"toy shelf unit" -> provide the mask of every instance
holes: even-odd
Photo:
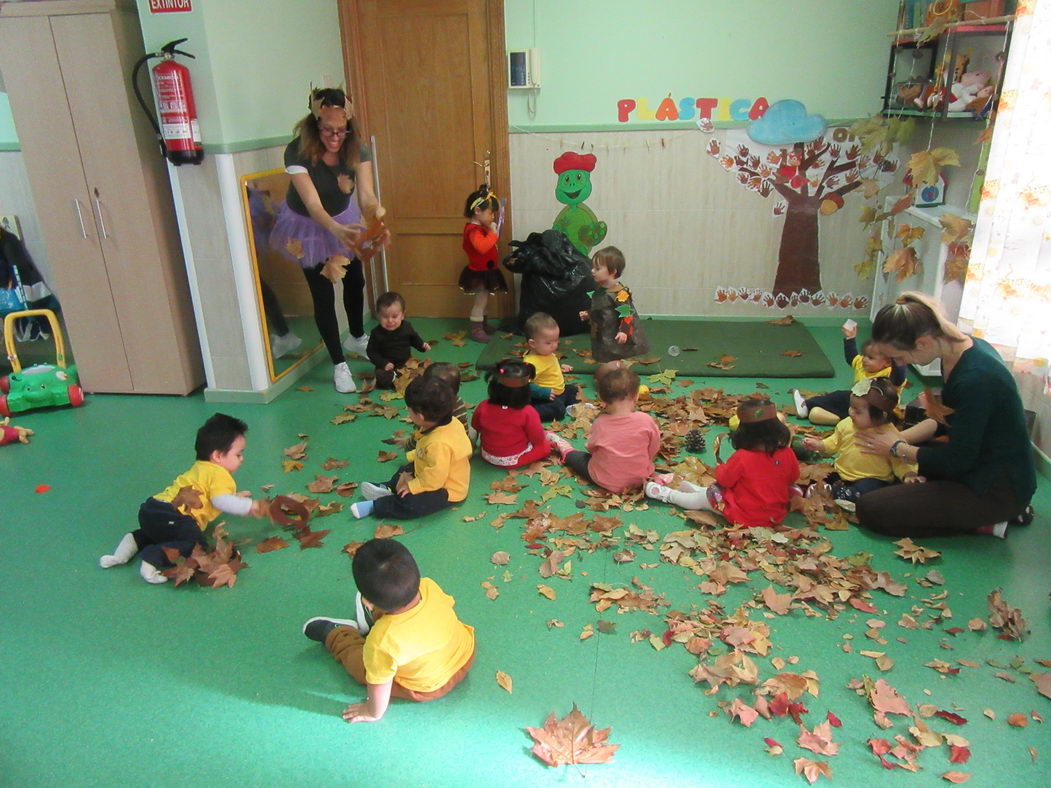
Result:
[[[925,29],[919,28],[895,31],[890,49],[882,112],[884,116],[906,116],[951,119],[984,120],[996,105],[1002,88],[1006,59],[1010,43],[1013,17],[999,17],[994,20],[951,23],[936,37],[924,39]]]
[[[975,223],[976,216],[961,208],[948,205],[930,207],[909,207],[896,216],[896,222],[884,221],[882,229],[883,252],[874,279],[870,317],[874,318],[880,308],[895,301],[903,291],[918,291],[936,298],[942,303],[947,318],[952,322],[957,321],[964,287],[960,281],[945,281],[945,264],[949,248],[941,240],[942,229],[939,220],[943,215],[954,214]],[[925,230],[924,236],[913,244],[920,262],[916,273],[899,282],[896,273],[883,273],[882,267],[887,255],[895,248],[894,230],[896,226],[905,223],[922,226]],[[940,360],[922,366],[916,365],[916,369],[923,375],[940,375]],[[897,198],[887,197],[884,210],[889,210]]]

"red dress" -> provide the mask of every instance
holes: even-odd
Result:
[[[472,426],[479,433],[483,460],[500,467],[520,467],[547,457],[551,450],[537,411],[530,405],[517,409],[493,404],[488,400],[483,400],[476,408],[472,416]]]
[[[717,466],[715,473],[716,482],[722,490],[725,504],[722,514],[731,522],[749,526],[769,526],[781,523],[787,515],[791,485],[795,484],[799,476],[798,460],[791,448],[781,448],[771,455],[765,452],[741,449],[737,450],[725,464]]]
[[[460,275],[459,286],[466,293],[473,293],[481,291],[491,292],[507,292],[507,285],[497,265],[498,259],[498,235],[489,228],[472,222],[465,224],[462,245],[469,262]]]

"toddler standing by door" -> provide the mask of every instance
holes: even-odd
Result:
[[[485,314],[490,293],[507,292],[507,284],[497,265],[498,257],[498,238],[496,217],[500,209],[497,197],[489,189],[488,184],[481,184],[478,189],[469,195],[465,203],[464,216],[469,220],[463,231],[463,248],[468,258],[468,263],[460,274],[459,285],[463,292],[475,295],[470,315],[470,336],[472,340],[487,343],[492,330],[487,323]]]

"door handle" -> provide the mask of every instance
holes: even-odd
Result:
[[[86,229],[84,223],[80,203],[78,198],[74,198],[73,202],[75,207],[77,216],[79,221],[80,229],[82,234],[82,238],[87,239]]]
[[[97,214],[99,226],[101,231],[102,239],[108,240],[109,236],[105,227],[101,203],[100,203],[98,187],[94,188],[94,199],[95,209]]]

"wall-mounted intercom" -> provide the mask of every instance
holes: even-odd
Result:
[[[539,51],[533,48],[531,49],[508,52],[508,87],[514,89],[540,89],[540,78]]]

